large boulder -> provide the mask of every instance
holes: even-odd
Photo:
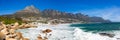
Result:
[[[5,29],[1,30],[2,33],[7,34],[9,33],[8,30],[9,32],[8,28],[3,28]]]
[[[48,33],[53,31],[49,29],[44,30],[42,32],[44,33]]]
[[[5,40],[5,34],[1,32],[0,33],[0,40]]]
[[[15,29],[10,29],[9,32],[13,34],[15,33]]]
[[[19,39],[23,38],[22,33],[18,32],[16,34],[18,39]]]

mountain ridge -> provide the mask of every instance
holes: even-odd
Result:
[[[68,21],[75,21],[73,19],[77,20],[79,20],[74,22],[78,22],[80,21],[89,22],[112,22],[110,20],[106,20],[100,17],[90,17],[87,15],[85,15],[81,13],[74,13],[76,14],[64,12],[52,9],[46,9],[42,11],[41,11],[33,6],[34,5],[31,5],[24,8],[24,9],[13,14],[11,15],[15,17],[19,17],[22,18],[20,17],[25,18],[29,18],[29,20],[31,16],[32,17],[36,18],[37,21],[37,18],[42,17],[42,18],[46,18],[47,20],[56,19],[61,19],[65,21],[69,19],[72,19],[70,20]],[[5,15],[4,14],[4,16],[5,16]],[[7,16],[6,15],[6,17],[7,17]]]

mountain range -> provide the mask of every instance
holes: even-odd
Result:
[[[33,18],[37,20],[37,18],[39,18],[39,17],[42,18],[46,18],[46,20],[58,19],[59,21],[59,19],[65,21],[69,21],[74,22],[72,21],[77,22],[81,21],[86,22],[112,22],[110,20],[106,20],[100,17],[91,17],[87,15],[85,15],[81,13],[72,13],[64,12],[52,9],[46,9],[42,11],[41,11],[37,8],[36,8],[32,5],[26,7],[22,10],[18,11],[13,14],[7,15],[3,15],[1,16],[13,18],[15,17],[20,18]],[[39,20],[41,19],[38,19]],[[70,19],[71,19],[71,20],[70,21]],[[78,21],[75,21],[76,20]]]

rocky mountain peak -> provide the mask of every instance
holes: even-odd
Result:
[[[35,5],[32,5],[25,7],[26,8],[22,11],[29,12],[36,13],[40,13],[40,11],[36,8],[33,6]]]
[[[31,6],[26,6],[24,10],[28,10],[37,9],[33,6],[35,5],[29,5]]]

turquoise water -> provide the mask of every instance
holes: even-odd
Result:
[[[86,31],[86,32],[91,31],[95,32],[108,31],[120,30],[120,22],[114,22],[110,23],[95,23],[83,24],[73,24],[69,26],[73,27],[77,27]]]

